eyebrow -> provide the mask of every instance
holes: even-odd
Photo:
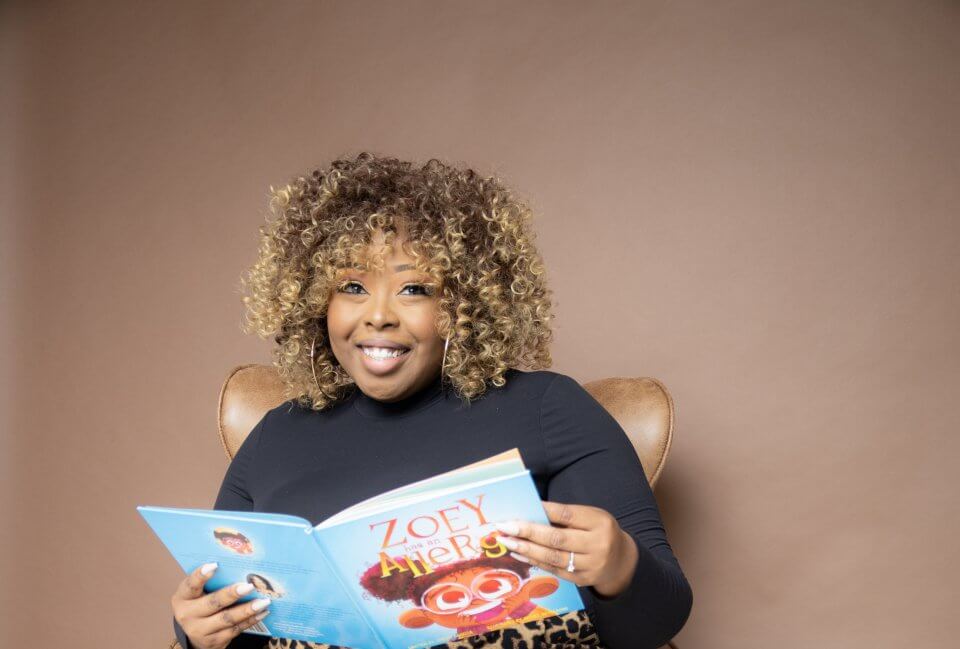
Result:
[[[409,264],[401,264],[394,267],[394,272],[401,272],[407,270],[416,270],[416,266]],[[361,267],[357,265],[341,267],[343,269],[349,269],[351,270],[362,271]]]

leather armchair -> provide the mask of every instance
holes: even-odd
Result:
[[[582,385],[618,422],[630,438],[652,489],[660,477],[670,449],[674,426],[674,407],[672,398],[663,384],[655,378],[617,378],[600,379]],[[282,380],[273,366],[247,364],[234,368],[224,382],[220,392],[218,406],[218,434],[227,457],[232,459],[246,437],[266,412],[288,400]],[[168,649],[183,649],[174,638]]]

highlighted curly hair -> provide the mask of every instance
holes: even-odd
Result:
[[[489,384],[502,387],[506,370],[523,365],[531,370],[551,367],[552,302],[541,257],[535,246],[531,210],[494,177],[482,177],[471,169],[458,169],[433,158],[422,165],[363,152],[352,159],[339,159],[278,189],[271,188],[270,210],[273,216],[260,228],[261,240],[257,261],[242,277],[246,310],[242,331],[275,338],[274,363],[286,385],[289,396],[308,409],[324,410],[350,395],[356,384],[335,358],[327,338],[326,311],[340,269],[354,264],[366,269],[383,267],[382,254],[367,254],[375,231],[383,231],[387,248],[398,238],[419,269],[442,287],[438,301],[436,327],[441,338],[450,337],[444,373],[460,397],[468,401],[484,394]],[[315,358],[310,358],[310,347],[316,339]]]

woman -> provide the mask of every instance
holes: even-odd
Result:
[[[259,258],[245,278],[248,332],[275,337],[275,361],[294,398],[267,413],[249,434],[228,468],[214,508],[289,513],[317,523],[367,497],[518,447],[540,493],[550,526],[520,520],[502,527],[514,557],[576,584],[588,609],[486,633],[445,647],[526,646],[599,646],[615,649],[658,648],[679,631],[689,615],[693,594],[668,543],[653,495],[631,443],[618,423],[572,378],[549,370],[552,302],[530,224],[530,210],[497,181],[432,160],[421,166],[363,153],[353,159],[341,159],[274,192],[271,206],[276,217],[263,228]],[[184,649],[310,646],[306,643],[241,633],[270,613],[251,602],[235,604],[249,590],[235,584],[205,595],[202,586],[216,568],[209,564],[186,576],[172,598],[177,636]]]

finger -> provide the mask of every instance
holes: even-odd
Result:
[[[575,566],[577,570],[584,570],[593,564],[589,553],[585,552],[579,553],[575,550],[546,547],[526,540],[506,538],[501,538],[499,542],[512,550],[511,554],[522,559],[531,559],[545,565],[551,566],[557,569],[565,569],[568,564],[571,550],[575,555]]]
[[[195,609],[199,617],[209,617],[217,614],[236,603],[239,598],[249,594],[254,589],[253,585],[247,582],[239,582],[224,587],[212,592],[197,600]]]
[[[591,506],[545,501],[541,501],[549,521],[566,527],[581,529],[591,529],[599,525],[606,513],[599,509]]]
[[[519,551],[524,554],[524,544],[526,540],[547,548],[578,552],[586,552],[590,546],[591,532],[584,530],[559,527],[519,520],[495,524],[500,531],[516,539],[519,544]],[[509,547],[508,543],[503,544]]]
[[[233,607],[239,611],[235,613],[231,613],[231,617],[236,619],[237,621],[227,626],[222,626],[218,627],[210,634],[208,634],[217,645],[224,645],[241,633],[264,619],[270,613],[269,609],[265,610],[252,610],[252,606],[253,602],[246,602]],[[229,608],[224,614],[232,610]]]
[[[201,629],[204,634],[209,635],[240,626],[246,620],[262,612],[272,601],[268,598],[259,598],[253,600],[237,603],[223,607],[216,612],[204,614]],[[231,590],[235,593],[237,589],[232,586],[222,590]],[[228,598],[235,595],[224,593],[223,597]]]
[[[185,600],[196,599],[204,595],[204,585],[214,573],[217,567],[217,562],[212,562],[201,565],[184,578],[178,586],[176,593],[177,596]]]
[[[511,556],[547,572],[578,585],[587,585],[586,577],[583,573],[579,572],[579,566],[576,572],[572,573],[560,567],[533,558],[521,556],[511,552]]]

